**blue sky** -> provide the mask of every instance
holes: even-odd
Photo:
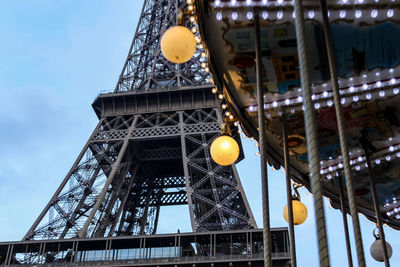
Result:
[[[1,151],[0,156],[0,241],[21,239],[50,198],[70,168],[97,123],[97,119],[90,104],[101,91],[109,91],[113,89],[126,57],[141,9],[142,0],[87,0],[83,1],[53,0],[1,0],[0,5],[0,98]],[[242,182],[259,227],[262,227],[261,199],[259,158],[255,156],[256,146],[246,138],[243,142],[246,158],[238,166]],[[318,266],[316,234],[311,195],[301,191],[303,202],[307,205],[310,216],[304,224],[296,227],[296,244],[299,266]],[[332,266],[346,266],[347,260],[340,212],[329,208],[326,201],[327,223]],[[286,197],[283,172],[269,169],[270,185],[271,225],[277,227],[286,226],[282,213]],[[186,206],[161,209],[159,232],[191,231],[188,210]],[[384,266],[371,259],[369,248],[373,241],[372,232],[374,226],[361,215],[362,228],[365,254],[369,266]],[[392,266],[399,261],[400,233],[385,226],[387,238],[393,248]],[[353,260],[357,256],[353,246]]]

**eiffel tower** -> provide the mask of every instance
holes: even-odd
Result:
[[[200,66],[205,59],[199,50],[189,62],[179,65],[168,62],[160,51],[160,38],[165,30],[177,23],[177,13],[187,6],[184,0],[145,0],[135,35],[114,92],[99,95],[92,105],[99,119],[98,124],[62,183],[23,239],[28,240],[38,240],[146,235],[156,234],[161,206],[188,205],[192,229],[196,232],[257,228],[240,181],[235,165],[225,167],[218,165],[211,159],[209,149],[212,141],[220,135],[220,126],[223,121],[220,101],[213,92],[209,74]],[[233,136],[240,142],[236,127],[231,125]]]

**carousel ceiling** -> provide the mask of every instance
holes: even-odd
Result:
[[[400,1],[388,0],[328,0],[329,17],[338,72],[342,106],[344,114],[354,182],[359,210],[371,219],[375,218],[369,182],[364,146],[370,150],[383,220],[393,227],[400,228],[400,105],[400,11]],[[260,18],[264,93],[269,163],[273,165],[283,165],[282,112],[287,114],[289,135],[290,159],[294,181],[309,186],[307,153],[302,105],[303,100],[300,79],[292,1],[219,0],[209,1],[197,1],[198,21],[201,34],[208,52],[208,63],[218,90],[223,93],[232,120],[232,113],[239,121],[247,135],[258,138],[256,89],[255,46],[254,14],[258,14]],[[308,59],[312,80],[313,102],[317,121],[324,192],[335,207],[339,207],[339,191],[337,177],[343,177],[343,167],[327,59],[321,15],[317,1],[304,1]]]

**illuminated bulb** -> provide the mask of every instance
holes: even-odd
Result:
[[[201,63],[201,67],[203,68],[207,68],[205,67],[207,66],[205,62]]]
[[[315,12],[312,10],[308,12],[308,17],[311,19],[313,19],[315,15]]]
[[[362,11],[360,10],[356,10],[355,15],[356,18],[360,18],[362,15]]]
[[[264,20],[267,20],[268,16],[268,12],[267,11],[263,11],[261,15]]]
[[[218,89],[214,87],[213,89],[212,87],[212,92],[213,94],[217,93]]]
[[[302,102],[303,101],[303,97],[302,96],[298,96],[297,99],[298,102]]]
[[[214,5],[218,7],[219,5],[220,7],[221,1],[220,0],[215,0]]]
[[[255,155],[258,156],[260,155],[259,152],[255,152]]]
[[[355,167],[356,171],[360,171],[361,167],[358,165]]]
[[[328,102],[327,100],[327,104],[330,108],[333,104],[333,103],[330,99]]]
[[[400,157],[400,152],[397,152],[396,155],[399,159]]]
[[[205,72],[209,72],[209,68],[207,67],[203,70],[205,70]]]
[[[390,161],[391,159],[392,158],[388,155],[385,157],[386,161]]]
[[[218,98],[222,100],[224,98],[223,94],[219,94],[218,97]]]
[[[193,11],[194,10],[194,6],[193,5],[189,5],[188,8],[189,11]]]
[[[272,105],[273,107],[277,107],[278,105],[277,101],[273,101]]]
[[[381,163],[380,159],[376,159],[375,162],[375,163],[379,165]]]
[[[345,10],[341,10],[339,14],[340,18],[345,18],[346,16],[346,11]]]
[[[286,105],[289,105],[290,104],[290,100],[288,99],[286,99],[285,102]]]
[[[346,101],[345,98],[342,98],[341,100],[341,104],[345,104]]]
[[[235,0],[231,0],[231,5],[234,6],[235,6],[237,1]]]
[[[217,20],[222,20],[222,13],[221,12],[217,12],[216,17]]]
[[[391,84],[395,84],[396,83],[396,79],[395,78],[391,78],[390,80]]]
[[[372,10],[371,12],[371,16],[372,18],[376,18],[378,15],[378,11],[376,10]]]
[[[295,199],[296,200],[292,200],[293,214],[293,221],[294,225],[299,225],[303,223],[307,219],[308,213],[306,206],[301,202],[300,201]],[[287,222],[289,221],[288,216],[288,209],[287,204],[284,209],[283,214],[284,217]]]
[[[229,116],[230,114],[229,110],[228,112],[227,110],[225,113],[225,116]]]
[[[356,102],[360,99],[359,98],[358,96],[354,96],[353,99],[354,102]]]
[[[251,20],[253,17],[253,13],[251,12],[247,12],[246,16],[248,20]]]
[[[204,52],[202,52],[201,55],[201,57],[205,58],[206,57],[206,53]]]
[[[252,0],[246,0],[246,4],[249,6],[252,4]]]
[[[316,108],[314,109],[319,109],[320,107],[320,103],[315,103],[314,107]]]
[[[227,105],[226,104],[222,104],[221,107],[222,109],[226,109],[227,107]]]
[[[380,91],[379,94],[380,97],[384,97],[385,96],[385,92],[384,91]]]
[[[232,12],[231,16],[233,20],[236,20],[238,17],[238,13],[236,12]]]
[[[387,12],[387,17],[391,17],[389,18],[393,17],[394,13],[394,10],[393,9],[389,9]]]
[[[395,148],[393,147],[395,146],[390,146],[389,149],[390,152],[393,152]]]
[[[367,95],[366,93],[366,99],[369,100],[372,98],[372,95],[368,93]]]
[[[166,59],[173,63],[181,64],[186,62],[190,60],[194,54],[196,50],[196,41],[191,31],[183,26],[174,26],[165,31],[161,39],[161,50],[163,54]]]
[[[400,89],[396,88],[394,90],[393,88],[393,92],[395,95],[399,94],[399,90]]]
[[[231,114],[229,117],[230,120],[233,120],[234,118],[233,114],[232,116]]]
[[[377,81],[376,84],[377,87],[381,87],[382,86],[382,82],[381,81]]]
[[[363,84],[363,89],[366,90],[368,89],[368,85],[367,84]]]
[[[226,135],[222,135],[215,139],[212,143],[210,149],[211,156],[214,161],[218,164],[224,166],[228,166],[234,163],[237,159],[239,155],[239,146],[237,142],[231,137]]]
[[[352,85],[349,89],[350,93],[352,93],[356,90],[355,89]]]
[[[203,44],[199,44],[199,48],[201,51],[204,47],[204,45]]]
[[[326,97],[324,98],[328,97],[328,92],[326,91],[324,91],[322,95],[324,96],[322,97]]]
[[[277,17],[278,19],[282,19],[283,17],[283,12],[282,11],[278,11],[277,13]]]

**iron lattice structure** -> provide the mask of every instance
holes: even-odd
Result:
[[[212,92],[209,74],[202,69],[199,51],[190,62],[180,65],[172,64],[162,56],[159,44],[162,33],[171,26],[176,24],[177,12],[187,4],[181,0],[146,0],[144,4],[137,30],[114,93],[100,95],[92,105],[100,121],[64,180],[26,235],[24,240],[41,239],[57,239],[152,234],[156,233],[161,206],[188,204],[193,231],[231,230],[255,228],[256,224],[246,199],[235,165],[226,167],[220,166],[212,161],[209,150],[212,141],[220,135],[220,125],[223,121],[220,108],[220,101]],[[236,128],[232,127],[233,134],[239,142]]]

